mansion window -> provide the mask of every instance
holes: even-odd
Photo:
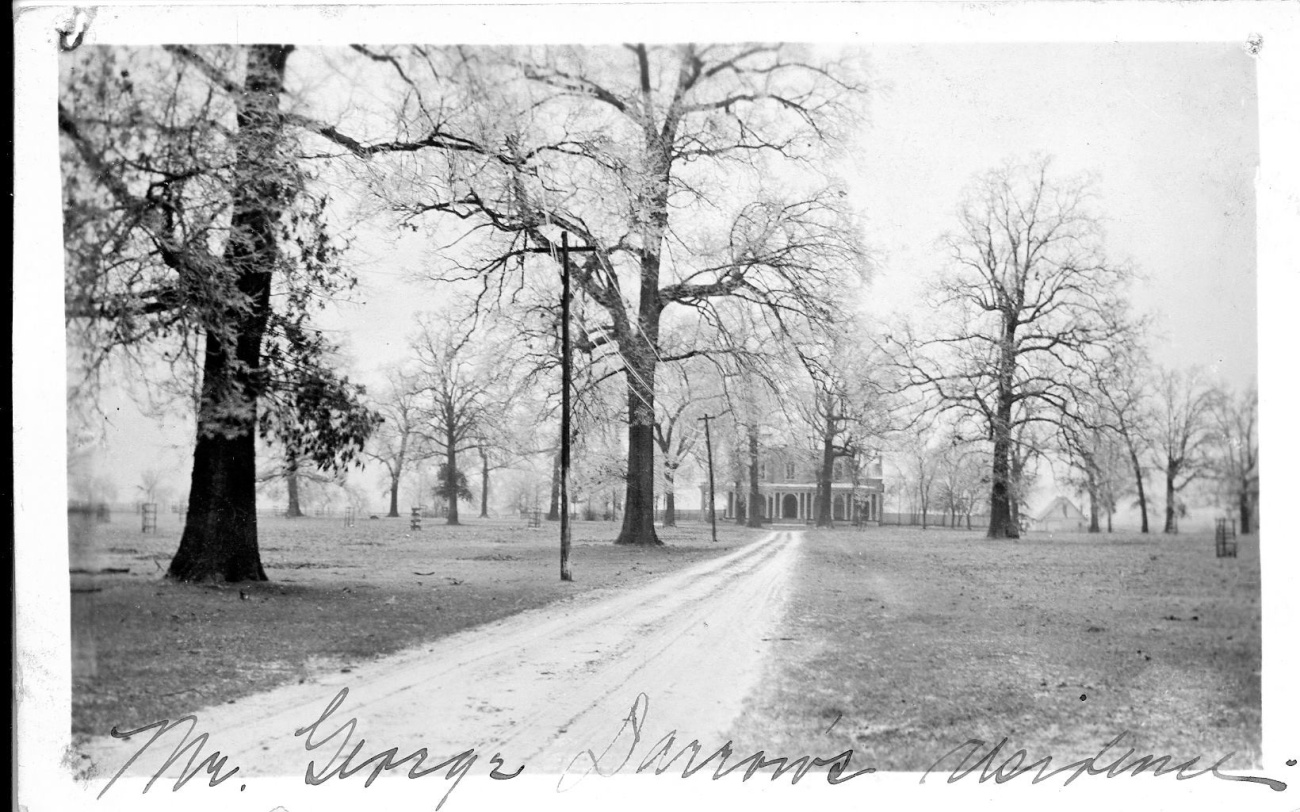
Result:
[[[791,462],[787,462],[785,466],[785,475],[787,481],[793,481],[795,477],[795,464]]]

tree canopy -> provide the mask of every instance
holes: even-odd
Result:
[[[346,464],[359,449],[375,420],[360,400],[363,392],[330,366],[331,345],[310,320],[323,302],[355,281],[340,265],[340,247],[324,214],[329,200],[300,159],[298,142],[282,111],[285,70],[293,45],[199,48],[180,46],[140,50],[84,49],[68,65],[58,108],[64,176],[66,307],[70,339],[84,384],[91,390],[110,362],[126,360],[151,371],[143,378],[179,380],[193,396],[197,436],[185,531],[168,574],[180,580],[266,579],[258,555],[255,506],[255,438],[258,431],[325,469]]]
[[[1020,531],[1011,513],[1016,490],[1012,475],[1012,458],[1018,426],[1035,423],[1068,424],[1079,420],[1079,393],[1086,389],[1086,358],[1103,352],[1125,333],[1128,311],[1123,289],[1131,273],[1125,265],[1106,258],[1099,221],[1091,206],[1093,195],[1086,180],[1055,178],[1048,158],[1023,165],[1008,164],[978,177],[969,188],[958,212],[959,229],[943,237],[950,262],[931,292],[931,305],[942,317],[922,331],[908,329],[891,341],[910,384],[928,393],[934,413],[974,422],[993,444],[990,537],[1018,537]]]
[[[479,280],[487,303],[510,295],[540,260],[529,253],[538,248],[558,259],[561,232],[591,251],[574,260],[574,285],[598,313],[625,374],[629,442],[626,508],[620,543],[657,544],[653,526],[656,375],[659,365],[730,349],[725,339],[758,324],[779,337],[833,322],[844,281],[865,271],[857,225],[840,189],[815,170],[853,116],[865,89],[850,60],[825,58],[814,49],[765,44],[653,46],[634,44],[619,48],[481,48],[435,54],[424,48],[362,49],[366,57],[392,67],[398,79],[392,133],[368,145],[325,128],[317,132],[357,155],[386,157],[392,167],[383,193],[413,228],[428,215],[448,215],[467,224],[465,257],[438,278]],[[677,318],[702,329],[689,344],[669,343],[663,327]],[[813,169],[792,182],[791,165]],[[705,335],[722,340],[710,345],[697,340]]]

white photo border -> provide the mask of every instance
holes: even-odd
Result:
[[[839,787],[724,781],[622,778],[560,796],[546,778],[461,787],[449,808],[518,805],[547,809],[648,808],[668,803],[691,809],[738,802],[765,808],[812,805],[836,810],[905,802],[920,809],[980,804],[1091,809],[1106,804],[1128,807],[1293,809],[1300,805],[1300,768],[1284,763],[1300,757],[1300,723],[1294,689],[1300,682],[1299,592],[1293,585],[1300,549],[1286,530],[1300,446],[1296,409],[1294,308],[1300,296],[1300,8],[1292,2],[751,3],[515,3],[503,4],[274,5],[108,4],[89,9],[19,3],[15,11],[15,218],[13,316],[16,779],[18,801],[29,809],[171,809],[178,801],[197,809],[295,810],[389,804],[396,808],[433,808],[444,789],[386,782],[369,789],[304,787],[300,780],[256,780],[247,789],[193,785],[176,794],[164,785],[141,797],[139,781],[100,801],[73,781],[64,761],[69,735],[71,689],[66,524],[63,295],[56,95],[59,30],[85,26],[83,45],[162,43],[522,42],[614,43],[623,41],[770,40],[821,42],[1240,42],[1257,41],[1261,171],[1257,183],[1260,427],[1264,445],[1261,504],[1268,519],[1261,546],[1263,613],[1263,774],[1291,784],[1287,792],[1210,780],[1059,783],[945,786],[937,776],[922,788],[914,774],[885,774]]]

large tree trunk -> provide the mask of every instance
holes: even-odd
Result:
[[[390,505],[388,515],[389,518],[400,518],[399,505],[399,482],[400,474],[395,473],[391,475],[390,488]]]
[[[1166,468],[1166,497],[1164,533],[1171,534],[1176,532],[1176,491],[1175,484],[1178,468],[1177,464],[1170,462]]]
[[[654,482],[653,457],[654,451],[653,426],[633,423],[629,428],[629,449],[625,507],[622,526],[615,544],[652,546],[661,544],[654,530]]]
[[[1239,502],[1238,506],[1240,519],[1240,533],[1245,534],[1252,532],[1253,522],[1253,509],[1251,497],[1248,488],[1243,487],[1239,496]]]
[[[1018,529],[1021,525],[1021,496],[1023,492],[1023,483],[1025,460],[1018,442],[1012,445],[1009,454],[1009,508],[1011,524]]]
[[[834,417],[828,416],[824,427],[821,465],[818,471],[817,488],[816,527],[833,527],[832,492],[832,476],[835,456],[833,441]]]
[[[654,528],[655,448],[655,385],[660,321],[662,309],[659,287],[662,244],[668,228],[668,198],[670,190],[672,161],[671,146],[675,139],[675,123],[665,121],[663,130],[649,125],[644,129],[642,146],[646,182],[637,197],[642,243],[638,252],[639,270],[638,298],[635,326],[625,325],[618,345],[625,359],[628,390],[628,461],[623,525],[615,544],[650,546],[661,545]],[[648,121],[654,114],[648,108],[644,113]],[[642,76],[648,87],[649,76]]]
[[[185,529],[167,575],[179,581],[223,581],[266,580],[257,542],[255,443],[257,386],[261,362],[261,346],[269,315],[272,273],[279,261],[277,225],[290,183],[279,148],[283,141],[283,124],[279,111],[286,60],[293,46],[257,45],[249,47],[243,95],[237,98],[236,169],[239,177],[248,179],[232,189],[232,227],[223,258],[227,270],[235,275],[235,286],[242,298],[225,315],[235,337],[232,347],[216,328],[207,331],[194,460]]]
[[[286,517],[291,518],[300,518],[304,515],[301,509],[300,502],[298,470],[296,462],[290,462],[286,475],[287,503]]]
[[[638,338],[638,346],[623,350],[629,361],[627,402],[629,423],[628,432],[628,461],[623,523],[615,544],[653,546],[662,544],[655,531],[654,520],[655,500],[654,496],[655,478],[654,398],[655,366],[653,351],[647,343],[654,340],[654,335],[643,335]]]
[[[480,502],[480,511],[479,518],[489,518],[489,513],[488,507],[489,503],[489,462],[487,452],[480,446],[479,451],[482,467],[482,484]]]
[[[446,454],[446,472],[447,476],[445,486],[447,490],[446,497],[448,504],[446,525],[459,525],[458,505],[459,501],[459,474],[457,466],[456,441],[456,433],[453,428],[455,421],[448,421],[448,428],[446,432],[447,449]]]
[[[629,423],[628,438],[628,462],[623,522],[615,544],[653,546],[663,543],[657,537],[654,526],[654,455],[655,443],[653,433],[653,371],[642,370],[647,387],[638,382],[629,381],[628,402]]]
[[[663,476],[663,527],[677,527],[677,496],[676,492],[677,480],[677,469],[670,465],[664,465]]]
[[[1094,477],[1090,472],[1087,478],[1087,488],[1089,500],[1089,522],[1088,533],[1100,533],[1099,515],[1098,494],[1099,489]]]
[[[1143,470],[1139,459],[1135,451],[1131,447],[1129,451],[1135,477],[1141,520],[1141,533],[1145,534],[1149,533],[1148,512],[1144,484]]]
[[[1005,431],[995,431],[992,470],[992,485],[990,501],[990,520],[988,538],[1019,538],[1019,528],[1013,521],[1011,509],[1011,494],[1008,485],[1010,440]],[[1009,408],[1006,417],[1009,419]]]
[[[1013,515],[1012,504],[1016,498],[1011,483],[1010,459],[1012,451],[1012,384],[1015,360],[1014,350],[1015,326],[1005,325],[1001,349],[997,412],[992,425],[994,441],[988,538],[1019,538],[1019,526]]]
[[[219,431],[209,434],[200,433],[197,439],[184,529],[179,547],[168,569],[168,577],[182,581],[267,581],[258,550],[255,502],[255,449],[253,428],[249,427],[233,437]],[[223,349],[213,347],[219,341],[208,339],[204,373],[204,398],[210,395],[209,381],[235,378]]]
[[[672,491],[672,476],[668,476],[667,486],[664,490],[663,499],[663,527],[677,527],[677,496]]]

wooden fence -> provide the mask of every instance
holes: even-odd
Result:
[[[920,512],[882,512],[881,517],[881,526],[906,526],[980,530],[986,530],[989,525],[989,515],[972,515],[968,517],[960,514],[954,518],[950,514],[933,512],[924,515]]]

